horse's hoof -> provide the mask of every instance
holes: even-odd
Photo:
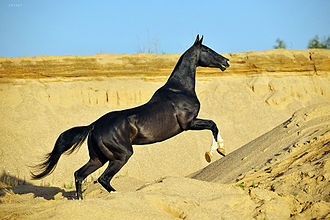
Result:
[[[212,159],[212,156],[210,152],[206,152],[205,154],[205,158],[208,163],[210,163]]]
[[[221,147],[217,148],[217,151],[220,155],[225,156],[225,152],[224,148],[219,148]]]

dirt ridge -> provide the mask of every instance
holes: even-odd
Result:
[[[0,78],[10,78],[14,79],[31,78],[56,78],[97,77],[130,77],[134,76],[143,77],[167,76],[173,69],[180,55],[180,54],[159,55],[151,54],[139,54],[109,55],[106,54],[102,55],[90,55],[80,56],[76,55],[56,56],[32,57],[0,57]],[[320,49],[298,50],[290,50],[278,49],[279,50],[245,52],[239,53],[224,53],[222,54],[231,60],[232,67],[225,72],[208,68],[199,68],[198,73],[201,76],[246,75],[252,75],[267,74],[279,76],[300,75],[323,75],[330,70],[330,51]]]

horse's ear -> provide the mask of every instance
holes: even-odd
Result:
[[[194,43],[194,45],[199,44],[200,40],[199,39],[199,34],[198,34]]]
[[[204,37],[203,34],[199,42],[201,44],[202,44],[203,38]]]

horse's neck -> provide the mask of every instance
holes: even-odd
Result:
[[[197,57],[192,53],[184,53],[180,58],[177,64],[167,82],[166,85],[171,88],[178,90],[185,90],[186,92],[190,92],[195,93],[195,81],[196,69]]]

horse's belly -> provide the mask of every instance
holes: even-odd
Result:
[[[150,114],[141,117],[136,125],[138,132],[132,143],[133,144],[149,144],[166,140],[167,139],[176,135],[182,131],[176,117],[174,113],[162,111],[154,114]]]
[[[170,138],[182,132],[179,130],[178,130],[174,133],[168,133],[168,135],[160,137],[161,136],[138,136],[133,140],[132,144],[135,145],[139,145],[150,144],[158,142],[161,142]]]

